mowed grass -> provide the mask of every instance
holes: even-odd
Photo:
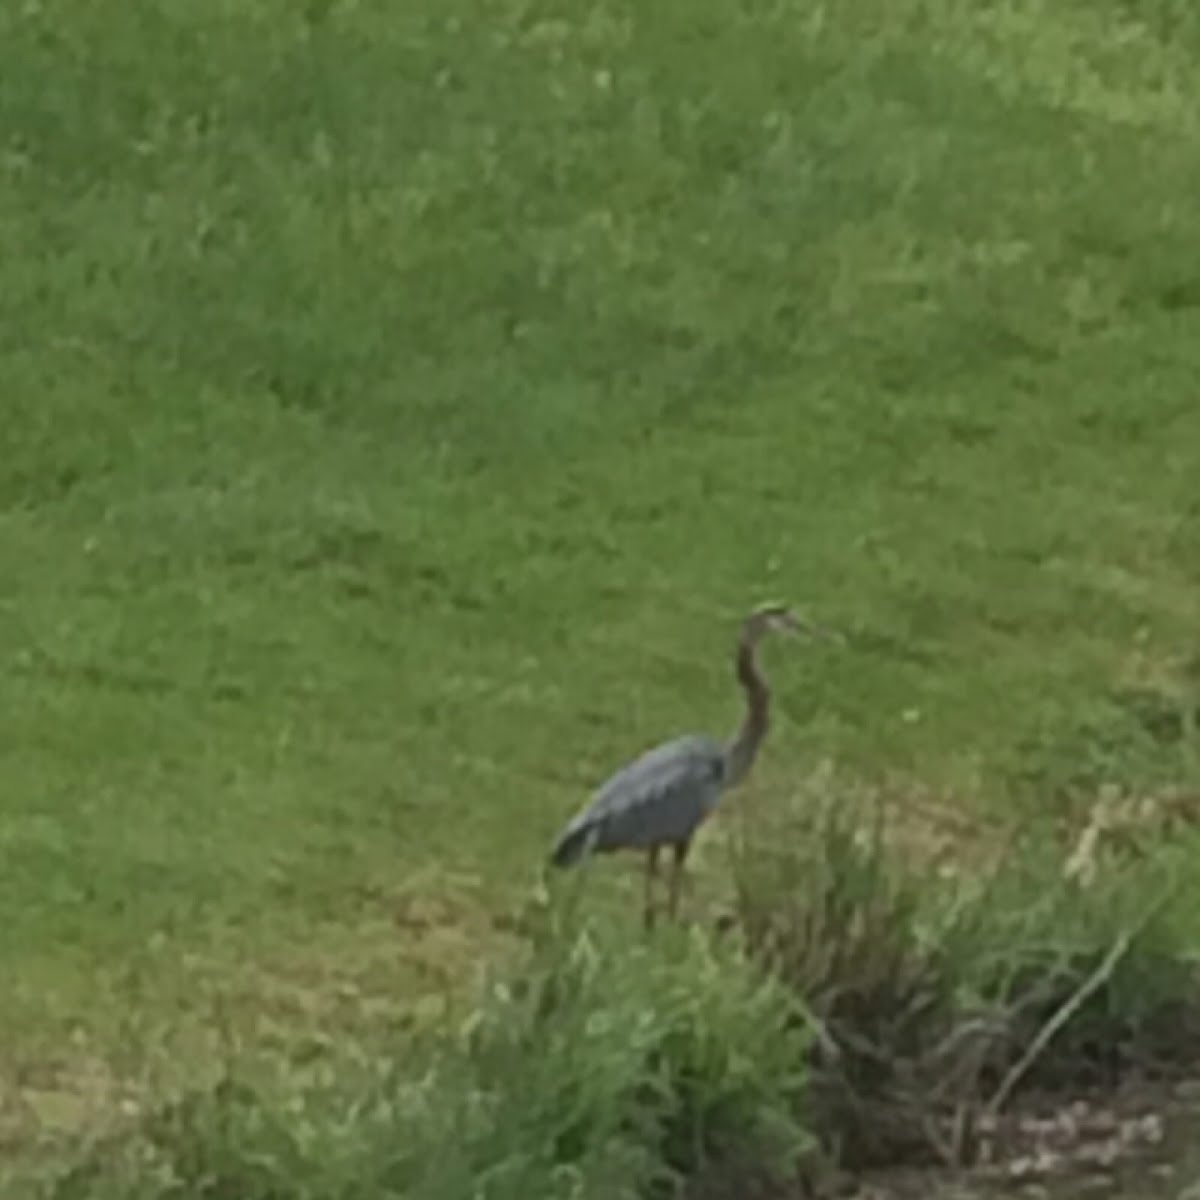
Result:
[[[1185,2],[867,0],[848,5],[682,0],[657,4],[450,0],[102,6],[50,0],[0,13],[0,506],[0,1016],[14,1060],[63,1033],[171,1019],[282,961],[321,991],[366,963],[392,986],[441,986],[487,954],[487,923],[535,880],[554,831],[610,769],[661,736],[733,726],[738,704],[727,659],[738,618],[763,597],[781,597],[849,635],[846,647],[771,647],[779,716],[747,803],[768,804],[828,756],[849,773],[998,808],[1055,803],[1073,779],[1142,786],[1197,778],[1185,717],[1200,667],[1200,16]],[[391,922],[411,897],[439,900],[432,920]]]

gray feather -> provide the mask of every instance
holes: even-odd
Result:
[[[568,866],[591,853],[686,842],[719,802],[725,776],[725,749],[716,739],[701,735],[685,735],[646,752],[615,774],[597,790],[590,804],[566,826],[552,854],[552,861],[558,866]]]

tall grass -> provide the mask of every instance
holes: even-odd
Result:
[[[537,894],[525,914],[526,952],[519,965],[492,977],[466,1018],[434,1031],[347,1045],[334,1068],[314,1074],[281,1063],[277,1078],[251,1081],[230,1061],[224,1081],[160,1106],[115,1138],[95,1145],[45,1188],[49,1200],[173,1200],[236,1197],[241,1200],[461,1199],[607,1200],[666,1195],[750,1195],[835,1168],[914,1162],[970,1163],[1010,1106],[1032,1090],[1071,1091],[1194,1059],[1200,1044],[1193,968],[1179,916],[1192,904],[1181,868],[1188,846],[1158,847],[1152,860],[1109,861],[1084,884],[1044,830],[1026,827],[959,845],[953,871],[920,838],[901,843],[881,797],[823,777],[776,811],[739,846],[732,873],[733,913],[715,931],[699,924],[630,939],[619,924],[580,916],[577,906]]]
[[[165,1200],[169,1197],[237,1197],[242,1200],[326,1200],[348,1197],[506,1200],[526,1197],[603,1200],[673,1192],[683,1183],[736,1156],[766,1178],[783,1179],[794,1173],[810,1142],[802,1119],[808,1030],[782,984],[748,970],[735,952],[702,935],[680,935],[663,944],[625,947],[589,929],[566,936],[547,927],[518,978],[491,983],[469,1021],[432,1039],[365,1047],[323,1086],[248,1086],[231,1062],[228,1080],[168,1105],[114,1142],[103,1143],[48,1189],[54,1200],[86,1196],[106,1200]]]
[[[912,836],[911,813],[906,837],[891,815],[905,810],[879,794],[824,780],[795,803],[769,814],[752,847],[742,847],[735,873],[736,922],[752,960],[804,998],[820,1028],[810,1086],[812,1127],[836,1156],[860,1163],[923,1159],[959,1164],[975,1157],[979,1120],[993,1121],[1015,1097],[1030,1089],[1110,1086],[1133,1071],[1157,1073],[1193,1061],[1200,1042],[1187,924],[1195,903],[1188,865],[1196,852],[1185,837],[1136,857],[1108,859],[1082,883],[1047,821],[984,825],[941,846]]]

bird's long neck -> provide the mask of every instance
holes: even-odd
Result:
[[[767,734],[770,722],[770,691],[757,663],[757,637],[748,631],[739,640],[736,655],[736,676],[746,695],[746,711],[743,721],[736,735],[729,744],[726,753],[726,787],[736,786],[748,773]]]

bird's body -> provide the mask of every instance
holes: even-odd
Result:
[[[808,631],[787,609],[772,605],[754,612],[744,622],[735,657],[736,676],[746,695],[746,714],[738,733],[727,744],[700,733],[681,736],[647,751],[618,771],[595,792],[590,803],[565,827],[551,854],[552,864],[567,868],[592,855],[622,850],[647,851],[647,924],[652,923],[651,884],[656,874],[659,850],[672,847],[676,865],[671,881],[670,906],[674,912],[683,863],[697,829],[716,809],[724,792],[737,785],[747,774],[769,729],[770,692],[756,662],[756,647],[766,631]]]
[[[590,804],[565,828],[551,856],[555,866],[569,866],[589,854],[676,844],[689,841],[703,820],[718,806],[726,774],[726,749],[719,741],[705,735],[687,734],[649,750],[617,772],[597,790]]]

